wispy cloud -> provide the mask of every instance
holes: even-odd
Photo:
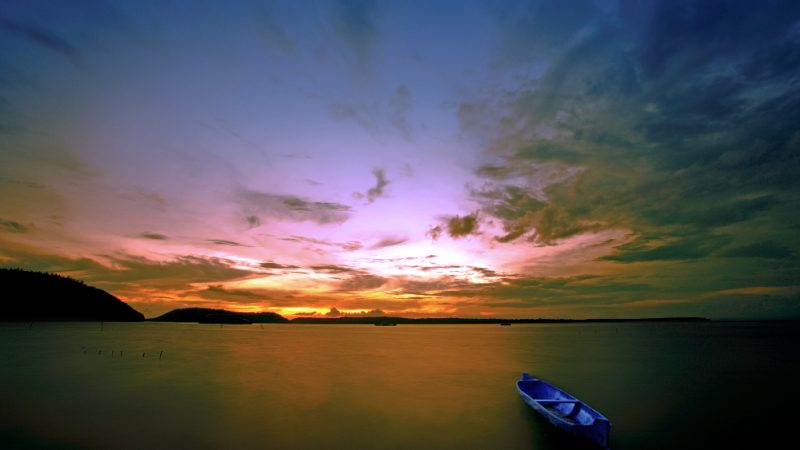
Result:
[[[43,48],[66,57],[72,62],[76,64],[81,64],[81,55],[76,46],[61,36],[47,29],[41,28],[29,23],[18,22],[7,19],[0,18],[0,29],[29,41]]]
[[[408,241],[408,237],[398,236],[390,236],[382,239],[377,242],[369,247],[370,249],[374,250],[383,248],[387,247],[400,245]]]
[[[354,274],[339,284],[337,290],[342,291],[360,291],[376,289],[386,284],[388,280],[387,278],[370,274],[360,273],[358,274]]]
[[[254,217],[260,221],[260,217],[267,217],[272,219],[297,222],[309,221],[321,224],[338,224],[348,220],[352,209],[344,204],[333,202],[324,202],[308,200],[304,198],[290,195],[274,194],[242,189],[237,193],[237,198],[247,213],[247,217]]]
[[[30,230],[30,226],[25,225],[21,223],[11,220],[4,219],[0,218],[0,230],[13,233],[25,233]]]
[[[329,274],[354,273],[358,273],[361,271],[352,267],[329,264],[323,265],[313,265],[309,267],[311,269],[317,272]]]
[[[473,234],[477,234],[479,230],[478,213],[476,212],[465,216],[443,216],[441,220],[442,225],[437,225],[429,229],[427,235],[436,241],[445,231],[451,238],[457,239],[468,236]]]
[[[368,203],[372,203],[378,198],[384,196],[384,190],[389,183],[390,183],[388,179],[386,179],[384,171],[381,169],[374,169],[373,174],[376,179],[376,185],[367,190],[367,197]]]
[[[151,232],[144,232],[139,235],[139,236],[145,239],[156,240],[167,240],[170,238],[169,237],[163,234]]]
[[[377,5],[373,0],[337,0],[334,4],[332,19],[332,24],[335,31],[352,50],[359,64],[365,65],[369,63],[374,40],[378,33],[375,16]]]
[[[351,241],[339,242],[322,239],[318,239],[305,236],[290,236],[279,239],[286,241],[318,245],[328,247],[334,247],[349,252],[355,251],[360,249],[364,246],[360,241]]]
[[[249,228],[255,228],[261,226],[261,222],[259,218],[254,215],[250,215],[245,217],[245,221],[247,224]]]
[[[216,245],[228,246],[233,247],[252,247],[252,246],[239,243],[239,242],[229,240],[219,239],[210,239],[206,241]]]
[[[298,269],[299,267],[294,265],[278,264],[280,263],[270,262],[264,262],[259,265],[259,266],[265,269],[272,270]]]

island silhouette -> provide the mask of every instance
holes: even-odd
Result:
[[[78,280],[55,274],[16,269],[2,268],[0,272],[0,321],[105,321],[136,322],[145,320],[143,315],[118,298],[101,289],[87,285]]]
[[[248,313],[235,312],[221,309],[197,308],[184,308],[173,310],[155,318],[149,320],[153,321],[168,322],[187,322],[231,324],[272,323],[286,323],[290,321],[279,314],[270,312]]]

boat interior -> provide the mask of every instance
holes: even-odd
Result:
[[[588,425],[592,424],[595,418],[580,401],[554,388],[548,384],[537,379],[520,380],[520,387],[543,407],[547,410],[565,420],[575,424]]]

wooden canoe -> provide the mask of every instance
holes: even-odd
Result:
[[[608,438],[611,426],[610,421],[603,415],[571,395],[545,381],[532,377],[527,373],[523,373],[522,377],[516,384],[520,395],[527,404],[558,428],[590,440],[604,448],[608,446]]]

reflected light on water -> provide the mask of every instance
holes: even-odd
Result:
[[[520,401],[513,384],[524,370],[558,384],[612,419],[612,448],[709,448],[772,432],[780,425],[750,412],[763,408],[781,408],[780,402],[748,396],[745,383],[761,382],[797,395],[792,378],[800,364],[791,349],[800,342],[795,326],[739,324],[581,324],[559,325],[404,325],[393,327],[354,325],[272,325],[231,326],[154,323],[150,324],[70,324],[7,324],[0,326],[0,355],[5,363],[0,378],[3,407],[0,440],[15,447],[58,448],[389,448],[540,449],[569,448],[577,443],[548,425]],[[746,423],[748,435],[733,438],[727,430]],[[714,421],[707,420],[708,407],[715,411]]]

